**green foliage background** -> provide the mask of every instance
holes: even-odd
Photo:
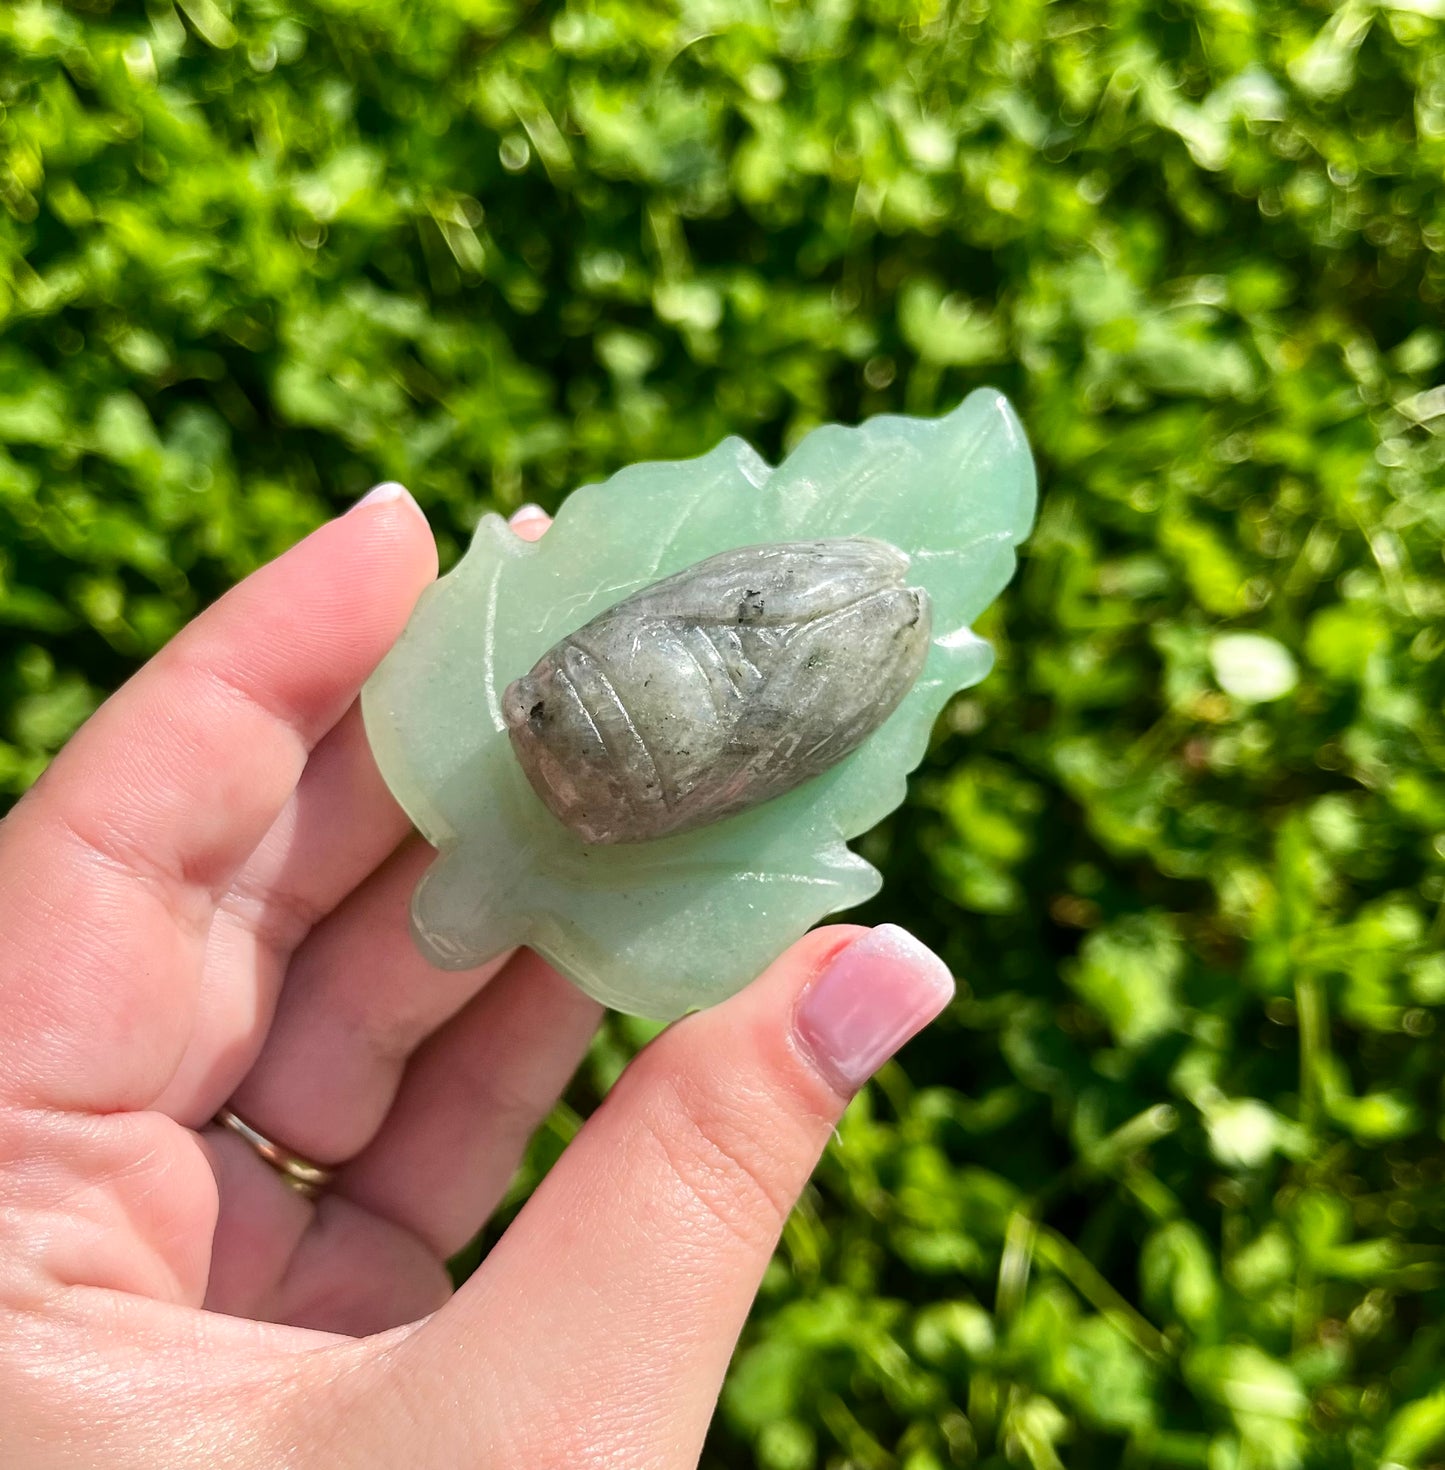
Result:
[[[950,709],[908,806],[864,844],[889,881],[870,917],[904,921],[941,949],[964,981],[959,1004],[858,1102],[787,1232],[737,1361],[706,1462],[713,1467],[1157,1467],[1260,1470],[1445,1464],[1445,1159],[1442,1155],[1445,831],[1442,526],[1445,522],[1445,7],[1440,0],[815,0],[88,0],[15,0],[0,10],[0,787],[18,793],[98,698],[218,591],[382,477],[413,486],[452,557],[482,509],[543,501],[638,458],[689,456],[738,431],[775,456],[815,423],[894,409],[938,413],[983,382],[1009,392],[1035,439],[1045,502],[1019,578],[984,627],[1002,655],[996,675]],[[642,1035],[613,1025],[532,1155],[534,1176]]]

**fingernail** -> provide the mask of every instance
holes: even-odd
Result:
[[[400,501],[409,505],[418,515],[425,519],[420,507],[406,487],[397,482],[383,482],[370,490],[353,505],[352,510],[358,510],[364,507]]]
[[[509,524],[514,526],[522,522],[535,519],[548,519],[548,513],[540,505],[533,503],[526,503],[513,512],[509,518]]]
[[[795,1037],[822,1074],[840,1094],[851,1095],[911,1037],[942,1012],[954,995],[954,981],[945,964],[930,950],[902,928],[882,924],[841,951],[803,992],[794,1017]]]

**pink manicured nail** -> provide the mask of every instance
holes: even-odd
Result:
[[[354,511],[363,507],[398,501],[408,504],[418,515],[424,518],[424,514],[407,488],[397,482],[383,482],[373,488],[358,500],[352,508]]]
[[[515,510],[509,518],[509,524],[514,525],[528,520],[539,519],[549,519],[548,514],[540,505],[533,503],[526,503]]]
[[[803,993],[795,1013],[794,1030],[798,1042],[837,1091],[847,1096],[857,1091],[878,1067],[947,1006],[954,994],[954,980],[940,959],[904,929],[882,924],[841,951]]]

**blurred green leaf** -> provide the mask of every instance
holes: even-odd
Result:
[[[1077,961],[1066,969],[1065,978],[1072,988],[1102,1015],[1120,1044],[1127,1047],[1141,1046],[1174,1027],[1181,1015],[1177,990],[1184,963],[1183,951],[1166,916],[1156,913],[1122,918],[1086,937]]]

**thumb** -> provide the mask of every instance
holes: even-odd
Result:
[[[494,1465],[628,1466],[630,1470],[681,1470],[696,1463],[733,1348],[781,1229],[851,1095],[898,1047],[948,1005],[954,982],[940,960],[900,928],[837,926],[805,936],[744,993],[670,1027],[634,1061],[475,1276],[441,1312],[402,1345],[408,1399],[448,1406],[460,1451]]]

